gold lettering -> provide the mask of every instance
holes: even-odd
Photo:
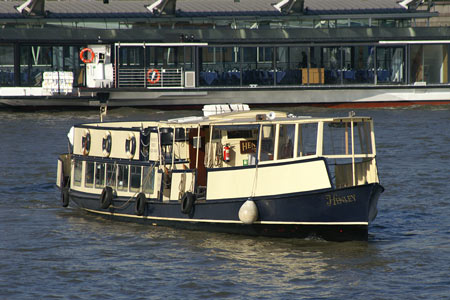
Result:
[[[343,204],[348,203],[356,202],[356,194],[352,194],[344,196],[340,196],[327,194],[326,196],[325,194],[326,205],[329,206],[335,206]]]

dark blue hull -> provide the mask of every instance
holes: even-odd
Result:
[[[71,190],[70,199],[80,207],[94,213],[120,220],[188,229],[262,236],[303,238],[314,237],[337,241],[356,240],[367,240],[368,234],[368,224],[376,217],[378,197],[383,190],[380,184],[368,184],[349,188],[263,197],[257,197],[253,199],[258,209],[259,216],[256,222],[250,225],[243,224],[239,219],[238,214],[240,208],[247,199],[234,199],[207,201],[197,200],[188,214],[182,213],[180,202],[176,201],[165,202],[155,201],[151,199],[147,200],[143,215],[139,216],[136,212],[136,199],[114,198],[112,207],[102,210],[99,195],[83,193]]]

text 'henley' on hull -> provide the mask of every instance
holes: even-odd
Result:
[[[379,184],[373,123],[372,118],[355,116],[324,118],[298,117],[283,112],[249,111],[247,105],[217,105],[204,108],[205,117],[196,116],[162,121],[103,122],[75,125],[69,133],[71,153],[59,155],[57,184],[60,189],[63,207],[72,203],[89,212],[121,220],[191,229],[251,235],[300,238],[319,237],[328,240],[367,240],[369,223],[377,216],[377,202],[383,187]]]

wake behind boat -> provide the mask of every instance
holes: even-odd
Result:
[[[354,116],[323,118],[299,117],[280,112],[262,111],[250,111],[246,105],[215,106],[204,107],[205,117],[191,117],[162,121],[104,122],[76,125],[70,130],[71,153],[60,155],[58,162],[57,184],[61,191],[62,204],[66,207],[71,202],[89,212],[118,219],[156,225],[165,225],[188,229],[265,236],[307,238],[318,237],[328,240],[367,240],[369,223],[377,216],[377,201],[383,189],[378,178],[373,120],[369,117]]]

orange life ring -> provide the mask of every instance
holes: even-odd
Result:
[[[92,63],[94,61],[95,55],[95,54],[92,49],[88,48],[85,48],[80,51],[80,60],[84,63]],[[89,58],[85,58],[84,55],[85,52],[89,52]]]
[[[159,71],[156,69],[149,69],[147,73],[147,80],[150,84],[154,84],[158,82],[159,81],[161,76]]]

